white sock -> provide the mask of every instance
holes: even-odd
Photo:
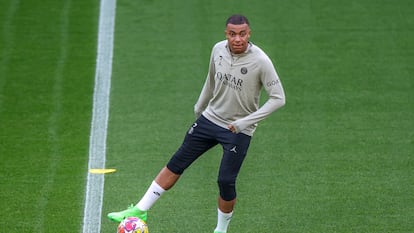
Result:
[[[217,225],[215,231],[215,232],[219,232],[226,233],[227,231],[228,226],[232,217],[233,212],[227,213],[223,213],[219,208],[218,210]]]
[[[154,181],[152,183],[145,194],[141,199],[136,205],[137,208],[142,211],[146,211],[150,209],[153,205],[161,196],[165,191],[163,188]]]

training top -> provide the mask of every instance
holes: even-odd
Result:
[[[252,136],[257,126],[257,123],[285,104],[285,96],[282,84],[274,67],[269,57],[257,46],[249,42],[249,46],[245,52],[241,54],[232,54],[229,48],[227,40],[216,43],[212,50],[207,78],[194,108],[196,116],[202,115],[220,127],[227,128],[230,123],[235,127],[237,133],[243,133]],[[260,108],[259,104],[260,94],[262,87],[268,93],[268,99]]]

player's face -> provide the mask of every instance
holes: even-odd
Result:
[[[225,32],[228,43],[230,47],[231,52],[235,54],[239,54],[245,52],[248,46],[249,39],[250,35],[250,29],[248,24],[243,24],[237,25],[231,24],[227,24]]]

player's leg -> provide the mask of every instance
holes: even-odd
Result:
[[[161,196],[165,191],[173,187],[180,177],[183,172],[187,168],[202,154],[209,149],[218,143],[209,134],[210,131],[208,122],[204,117],[200,117],[190,128],[187,133],[181,146],[162,170],[158,174],[144,195],[136,205],[131,207],[126,210],[118,212],[113,212],[108,214],[108,218],[116,222],[120,222],[125,218],[131,216],[135,216],[139,217],[145,221],[147,220],[147,212]]]
[[[156,177],[155,180],[155,182],[165,190],[168,190],[173,187],[180,177],[182,175],[172,172],[167,166],[163,168]]]
[[[229,224],[233,214],[233,210],[236,202],[236,180],[250,144],[251,137],[240,133],[236,134],[226,132],[224,139],[220,140],[223,147],[223,156],[220,167],[218,178],[218,184],[220,193],[218,199],[218,210],[217,225],[215,231],[217,233],[226,233]]]
[[[121,222],[125,217],[135,216],[147,222],[147,212],[161,196],[164,192],[172,187],[179,179],[180,175],[176,174],[171,171],[165,166],[159,173],[155,179],[151,184],[143,196],[138,203],[134,207],[133,205],[127,209],[123,211],[117,212],[113,212],[108,214],[108,218],[116,222]]]

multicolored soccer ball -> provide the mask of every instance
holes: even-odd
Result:
[[[129,217],[125,219],[118,225],[117,233],[149,233],[147,224],[142,220],[140,218],[134,217]]]

